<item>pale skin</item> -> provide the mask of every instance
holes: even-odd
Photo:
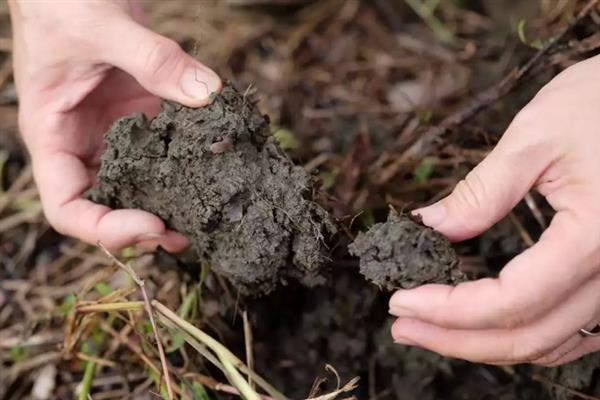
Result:
[[[390,313],[397,317],[391,333],[397,343],[426,348],[447,356],[491,364],[533,363],[550,366],[559,365],[600,349],[600,338],[583,338],[577,333],[581,327],[590,329],[600,322],[600,161],[600,56],[570,67],[552,81],[518,114],[494,150],[458,185],[452,194],[438,203],[417,211],[425,222],[456,242],[477,236],[503,217],[532,189],[537,189],[557,212],[550,225],[537,244],[508,263],[498,278],[460,284],[456,287],[432,285],[395,292],[390,301]],[[15,75],[20,102],[19,121],[23,139],[31,155],[35,177],[48,221],[60,232],[94,244],[99,240],[112,249],[137,244],[148,246],[161,245],[171,251],[182,250],[188,243],[185,237],[167,229],[157,216],[138,210],[113,210],[81,198],[83,193],[93,184],[102,148],[102,135],[114,119],[138,110],[154,116],[159,108],[159,96],[198,108],[208,103],[209,94],[220,89],[221,81],[215,73],[183,52],[175,43],[143,27],[141,9],[133,1],[113,0],[48,2],[9,0],[14,30]]]
[[[138,3],[125,0],[45,1],[9,0],[14,37],[14,63],[15,79],[20,102],[19,121],[22,136],[31,156],[34,174],[47,219],[57,231],[93,243],[100,241],[106,246],[114,249],[137,244],[147,247],[161,246],[170,251],[180,251],[188,245],[186,237],[167,229],[158,217],[140,210],[112,210],[84,199],[82,195],[94,182],[102,149],[103,134],[116,118],[140,111],[152,117],[160,109],[160,97],[176,101],[191,107],[207,105],[210,93],[220,90],[221,80],[214,72],[189,56],[174,42],[147,29],[142,24],[142,9]]]

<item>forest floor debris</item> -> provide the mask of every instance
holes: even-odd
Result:
[[[287,139],[287,153],[319,178],[322,190],[314,198],[333,212],[343,229],[327,253],[335,262],[335,278],[330,285],[308,289],[291,279],[286,286],[258,299],[247,299],[206,265],[185,263],[201,280],[181,272],[182,261],[161,253],[154,256],[127,249],[118,256],[144,280],[148,295],[225,346],[242,361],[250,353],[256,372],[287,397],[303,398],[336,392],[336,374],[324,370],[326,363],[334,366],[342,384],[352,382],[358,386],[344,397],[414,400],[499,399],[600,399],[599,361],[592,355],[578,364],[550,371],[522,366],[501,368],[450,360],[421,350],[394,345],[389,337],[388,295],[365,283],[356,260],[344,250],[357,234],[386,220],[389,204],[404,211],[443,198],[490,150],[517,111],[556,73],[581,59],[597,53],[600,41],[597,6],[543,56],[541,62],[507,94],[503,88],[476,116],[470,110],[473,102],[531,60],[540,50],[530,46],[561,34],[590,2],[579,0],[429,2],[384,0],[237,0],[233,2],[197,1],[146,2],[149,26],[174,39],[224,76],[235,76],[237,88],[255,88],[260,108],[270,116],[272,129]],[[0,171],[0,398],[9,400],[33,398],[75,398],[84,384],[93,399],[122,398],[144,399],[161,391],[160,360],[139,293],[128,275],[114,269],[100,249],[65,238],[52,231],[44,220],[28,160],[16,137],[17,101],[11,75],[10,33],[6,5],[0,5]],[[513,214],[480,237],[455,247],[463,269],[475,277],[495,274],[503,264],[537,239],[553,211],[534,193]],[[185,388],[181,397],[207,399],[240,393],[221,372],[196,351],[174,326],[159,327],[173,384]],[[454,36],[450,44],[438,41],[439,29],[427,25],[411,8],[422,3],[428,6],[436,21]],[[136,310],[76,314],[84,306],[134,303]],[[412,106],[399,93],[399,87],[429,94]],[[242,324],[244,311],[253,333],[250,341]],[[311,390],[316,377],[324,373],[331,379],[317,381],[319,390]],[[229,145],[221,141],[212,150],[227,150]],[[417,144],[425,131],[429,139]],[[80,318],[71,326],[70,314]]]

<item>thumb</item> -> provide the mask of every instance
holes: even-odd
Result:
[[[453,241],[463,240],[476,236],[489,228],[507,214],[525,195],[535,183],[543,170],[543,156],[535,158],[521,140],[510,143],[501,140],[496,148],[461,181],[457,184],[452,193],[440,201],[422,209],[416,210],[412,213],[421,215],[425,224],[437,230]],[[524,150],[519,151],[509,150],[512,144]]]
[[[176,42],[157,34],[128,18],[115,18],[112,28],[106,32],[107,36],[101,57],[104,61],[125,71],[131,75],[147,90],[156,96],[175,101],[190,107],[200,107],[208,104],[211,93],[220,91],[222,85],[221,80],[215,72],[205,66],[183,51]]]

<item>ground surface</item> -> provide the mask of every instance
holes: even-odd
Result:
[[[545,40],[559,33],[585,1],[566,0],[512,1],[293,0],[146,1],[150,26],[180,42],[182,46],[259,100],[259,108],[269,115],[275,136],[293,160],[321,182],[317,201],[331,212],[342,231],[330,250],[334,270],[329,284],[312,290],[293,282],[260,299],[244,299],[236,289],[206,268],[165,254],[140,256],[129,250],[119,255],[145,280],[147,293],[218,339],[244,360],[249,358],[258,372],[286,394],[298,398],[307,396],[317,375],[330,377],[329,390],[336,377],[323,369],[327,362],[337,369],[343,383],[355,376],[362,378],[354,395],[360,398],[397,399],[493,399],[600,398],[596,356],[568,369],[545,371],[522,367],[498,368],[444,359],[426,352],[394,345],[388,334],[387,295],[360,276],[358,261],[347,254],[347,246],[359,232],[386,220],[390,204],[402,211],[443,197],[490,150],[516,112],[553,75],[574,62],[594,53],[599,45],[596,13],[582,21],[560,46],[555,47],[523,78],[495,87],[515,67],[526,64]],[[151,329],[143,312],[78,315],[72,305],[87,301],[139,300],[141,295],[127,275],[107,267],[112,262],[98,249],[55,234],[43,219],[27,159],[16,138],[16,97],[11,78],[9,21],[4,7],[0,15],[0,154],[1,165],[0,230],[0,399],[72,399],[80,381],[89,382],[91,399],[154,398],[160,365]],[[532,244],[553,215],[539,196],[533,193],[511,215],[486,234],[456,247],[462,269],[473,277],[494,275],[508,259]],[[213,399],[232,389],[223,375],[183,342],[181,334],[162,327],[161,331],[172,376],[189,398],[205,398],[199,384]],[[480,108],[483,112],[458,124],[444,118]],[[422,6],[437,4],[433,17]],[[496,88],[480,98],[476,95],[489,87]]]

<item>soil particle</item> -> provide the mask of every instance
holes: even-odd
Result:
[[[270,135],[268,118],[262,115],[251,99],[239,93],[230,84],[225,86],[208,107],[193,109],[165,101],[159,115],[149,122],[142,113],[119,119],[108,133],[97,185],[90,193],[91,200],[117,208],[134,208],[146,210],[161,217],[170,228],[185,234],[202,262],[208,262],[214,271],[228,278],[243,294],[265,294],[273,290],[279,282],[294,278],[309,286],[324,283],[322,268],[326,261],[324,241],[336,231],[327,212],[312,201],[311,178],[301,167],[295,166]]]
[[[443,235],[422,224],[419,218],[404,213],[399,214],[392,210],[389,215],[387,222],[376,224],[365,233],[361,232],[349,247],[350,253],[360,258],[360,272],[369,280],[381,288],[392,290],[399,288],[410,288],[427,283],[456,283],[465,279],[464,275],[458,268],[458,257],[449,242]]]

